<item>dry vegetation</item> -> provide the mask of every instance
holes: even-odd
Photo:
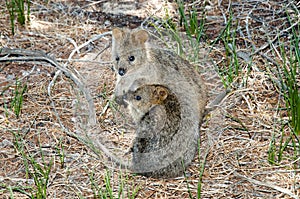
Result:
[[[209,94],[212,99],[223,90],[222,73],[230,63],[230,55],[223,39],[217,39],[232,16],[232,28],[236,28],[236,54],[240,71],[230,84],[232,89],[218,107],[207,115],[201,130],[201,140],[200,153],[187,172],[187,176],[176,179],[160,180],[136,176],[119,168],[89,144],[76,139],[76,135],[84,137],[87,128],[91,140],[97,145],[98,139],[120,157],[125,158],[132,139],[134,126],[126,116],[126,111],[117,109],[111,98],[113,93],[115,77],[110,65],[110,34],[89,42],[93,37],[109,31],[112,26],[127,26],[134,28],[142,24],[155,34],[155,30],[146,24],[151,13],[158,17],[164,17],[167,9],[171,14],[176,12],[174,3],[163,1],[48,1],[33,0],[31,4],[30,22],[23,27],[16,22],[15,35],[11,34],[9,15],[4,0],[0,4],[0,47],[19,48],[30,50],[40,50],[58,60],[59,65],[74,74],[85,84],[93,98],[96,122],[93,126],[87,126],[89,105],[77,83],[48,62],[37,60],[14,62],[0,62],[0,198],[25,198],[38,197],[38,184],[45,187],[47,198],[101,198],[99,192],[106,193],[107,198],[111,198],[109,191],[116,198],[196,198],[201,184],[201,198],[300,198],[300,178],[299,141],[296,150],[289,149],[285,151],[283,161],[271,165],[268,159],[271,140],[275,140],[274,146],[277,147],[283,131],[288,136],[292,131],[282,124],[288,120],[284,99],[278,85],[278,78],[274,73],[283,61],[278,49],[278,38],[289,50],[292,27],[299,33],[299,1],[282,0],[278,1],[255,1],[249,0],[231,1],[231,7],[227,1],[193,1],[200,13],[205,9],[205,39],[203,39],[201,60],[196,63],[210,90]],[[20,96],[24,88],[23,101],[19,116],[16,107],[16,96]],[[199,185],[200,169],[205,161],[204,172]],[[299,83],[299,74],[295,77]],[[179,20],[175,15],[173,21]],[[289,15],[293,20],[288,20]]]

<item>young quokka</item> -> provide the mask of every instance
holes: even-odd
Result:
[[[178,98],[171,90],[164,86],[158,85],[142,85],[135,89],[129,91],[125,94],[124,99],[127,104],[131,114],[137,125],[136,136],[133,145],[132,151],[133,155],[132,164],[132,171],[145,176],[157,178],[172,178],[183,174],[184,169],[190,164],[194,157],[197,150],[197,145],[199,137],[199,123],[193,119],[195,119],[196,111],[187,106],[183,105],[179,102]]]

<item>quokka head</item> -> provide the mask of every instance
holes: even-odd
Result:
[[[146,51],[146,43],[149,37],[149,35],[147,31],[141,29],[137,29],[131,30],[124,28],[114,28],[112,31],[112,59],[115,71],[119,76],[123,76],[130,71],[144,64],[147,58]]]
[[[167,88],[163,86],[159,85],[144,85],[140,87],[133,91],[132,90],[128,91],[128,93],[124,95],[124,100],[128,105],[129,110],[133,118],[136,122],[140,121],[144,116],[147,113],[154,107],[157,105],[162,105],[168,96],[169,92]]]

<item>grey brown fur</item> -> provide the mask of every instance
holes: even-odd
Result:
[[[198,122],[193,121],[194,117],[193,112],[185,112],[176,95],[167,88],[160,85],[143,85],[132,91],[130,90],[125,96],[125,100],[128,104],[129,109],[137,124],[136,137],[133,144],[133,153],[132,170],[137,173],[146,176],[158,178],[167,178],[176,177],[182,174],[185,168],[190,164],[194,157],[196,152],[199,135],[199,129]]]
[[[129,89],[135,80],[143,78],[144,80],[144,84],[158,84],[163,85],[171,89],[175,94],[179,96],[179,100],[183,103],[190,103],[194,105],[194,109],[199,111],[199,118],[202,118],[207,99],[206,87],[201,77],[194,71],[194,67],[187,61],[176,54],[168,50],[152,47],[151,48],[148,42],[149,36],[145,30],[135,29],[133,30],[116,28],[111,32],[113,33],[112,56],[115,71],[117,74],[117,80],[115,92],[116,99],[120,104],[122,101],[122,97]],[[194,101],[195,99],[197,103],[195,105]]]
[[[124,98],[128,93],[135,92],[143,85],[158,85],[162,87],[167,88],[171,96],[176,96],[177,110],[180,106],[180,120],[173,121],[172,125],[170,120],[171,114],[167,114],[166,104],[153,105],[152,100],[148,101],[148,106],[139,106],[135,109],[131,108],[136,106],[129,105],[132,115],[138,124],[137,137],[133,148],[138,151],[133,153],[134,158],[132,168],[134,172],[153,177],[173,177],[178,175],[182,169],[182,165],[178,164],[183,160],[187,166],[192,160],[195,153],[195,147],[199,138],[199,125],[202,121],[207,100],[206,89],[205,85],[201,78],[194,70],[192,65],[188,62],[170,51],[149,46],[148,40],[150,35],[144,30],[137,29],[132,30],[116,28],[112,30],[113,35],[112,56],[114,63],[114,68],[117,75],[117,81],[115,91],[115,96],[118,103],[124,103]],[[151,137],[150,142],[142,144],[145,140],[137,140],[144,134]],[[163,140],[162,144],[168,142],[167,148],[161,148],[161,141]],[[147,91],[143,91],[143,95],[147,95]],[[179,124],[178,130],[175,124]],[[147,132],[141,129],[149,129]],[[147,122],[152,124],[147,126]],[[143,153],[137,152],[142,150]]]

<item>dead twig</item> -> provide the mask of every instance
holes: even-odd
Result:
[[[88,44],[101,38],[108,35],[111,35],[111,31],[98,35],[97,35],[92,38],[79,46],[72,51],[68,58],[68,62],[70,62],[70,61],[76,52],[79,52],[80,49],[88,45]],[[67,62],[66,63],[67,65]]]
[[[43,61],[49,63],[54,66],[58,69],[53,80],[51,82],[48,87],[48,92],[54,112],[58,119],[60,125],[64,131],[67,135],[76,139],[82,142],[95,152],[98,157],[100,156],[100,152],[97,148],[104,152],[110,159],[114,161],[123,168],[127,168],[131,166],[125,162],[117,157],[108,150],[100,141],[96,140],[91,141],[90,135],[97,134],[91,127],[96,126],[97,121],[96,120],[96,116],[93,99],[89,91],[81,80],[81,79],[76,76],[72,71],[61,65],[57,62],[55,58],[50,57],[41,51],[34,51],[30,50],[18,49],[3,48],[0,53],[0,62],[26,61]],[[51,89],[57,77],[61,72],[62,72],[76,84],[80,90],[84,95],[88,103],[89,109],[89,117],[88,124],[90,128],[88,133],[84,137],[71,132],[65,127],[61,121],[59,116],[56,110],[55,105],[51,97]],[[69,59],[70,59],[76,51],[85,45],[81,45],[70,54]],[[87,45],[87,42],[84,44]]]
[[[61,74],[61,70],[57,70],[59,71],[56,71],[55,75],[50,83],[49,83],[48,87],[47,91],[48,89],[48,94],[51,104],[52,107],[59,123],[64,132],[68,132],[68,131],[65,127],[63,123],[62,123],[59,115],[56,109],[56,107],[51,95],[51,89],[53,86],[58,76],[59,75]]]
[[[236,176],[244,179],[251,183],[261,186],[263,186],[271,188],[288,195],[293,198],[295,199],[299,199],[299,196],[298,196],[290,191],[290,190],[282,188],[276,185],[265,182],[260,181],[253,179],[247,177],[237,173],[238,172],[234,172],[234,176],[235,174]]]
[[[3,48],[0,53],[0,62],[4,62],[23,61],[43,61],[48,63],[60,70],[69,78],[73,81],[84,94],[89,106],[89,124],[91,125],[95,125],[96,123],[96,115],[94,110],[94,106],[93,99],[91,95],[85,86],[82,82],[72,71],[61,65],[53,58],[41,51],[37,51],[21,49],[17,49]]]
[[[300,20],[297,21],[287,28],[279,32],[280,33],[276,35],[272,40],[261,47],[255,50],[251,55],[252,56],[256,54],[265,49],[273,43],[281,36],[286,32],[298,25],[299,25]]]

